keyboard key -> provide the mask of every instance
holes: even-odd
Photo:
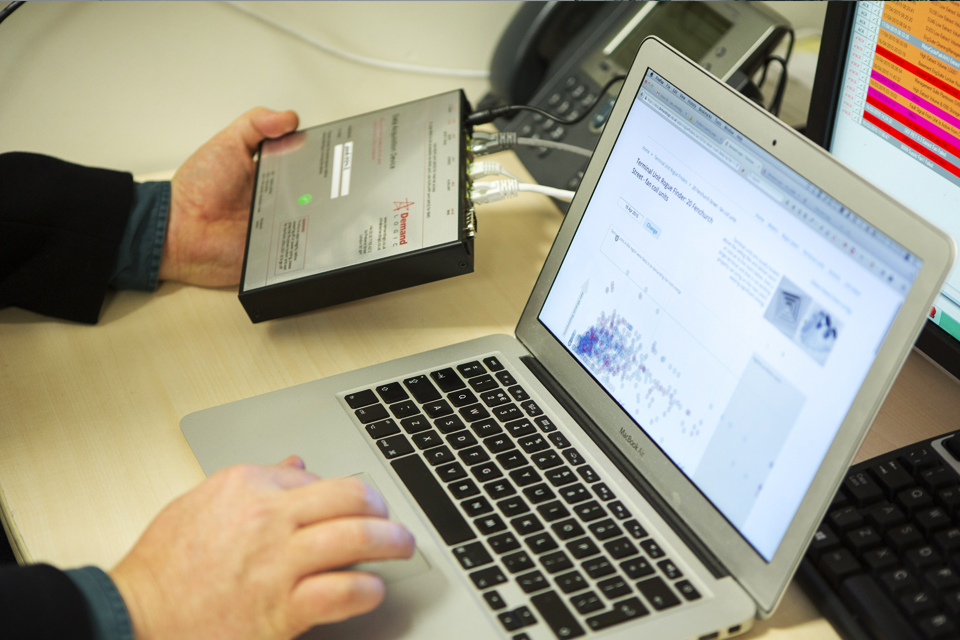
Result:
[[[919,530],[915,525],[907,523],[893,527],[886,534],[885,538],[888,545],[897,553],[901,553],[908,548],[923,543],[923,537]]]
[[[639,618],[649,613],[649,611],[638,599],[634,597],[615,604],[612,610],[586,619],[587,624],[593,631],[598,631],[620,623]]]
[[[409,396],[403,388],[398,382],[392,382],[376,387],[376,391],[385,403],[390,404],[404,400],[407,400]]]
[[[485,497],[479,496],[464,501],[461,504],[468,516],[473,517],[492,511],[492,507]]]
[[[682,572],[679,569],[671,560],[667,559],[657,563],[657,565],[664,574],[669,580],[675,580],[683,576]]]
[[[415,434],[427,430],[431,428],[431,424],[427,418],[421,414],[403,419],[400,422],[401,427],[409,434]]]
[[[468,384],[478,393],[498,388],[498,384],[495,379],[488,375],[482,375],[468,379]]]
[[[441,480],[445,482],[450,482],[454,480],[458,480],[466,477],[466,472],[459,463],[453,462],[436,468],[437,473]]]
[[[525,418],[505,424],[504,427],[513,438],[518,438],[535,433],[536,433],[535,427]]]
[[[372,439],[377,439],[396,434],[400,432],[400,428],[394,420],[388,418],[388,419],[379,421],[366,425],[365,429]]]
[[[920,480],[923,486],[932,494],[947,486],[956,484],[957,480],[957,476],[953,469],[944,465],[938,465],[921,471],[920,476]]]
[[[554,451],[550,450],[550,451],[539,452],[531,456],[531,460],[536,466],[542,470],[545,470],[563,464],[563,462],[560,458]]]
[[[510,471],[509,474],[518,487],[524,487],[538,482],[542,479],[539,473],[530,465]]]
[[[505,436],[502,435],[498,436],[492,436],[484,439],[483,442],[485,447],[492,453],[497,454],[515,448],[514,441]]]
[[[495,376],[500,382],[504,387],[509,387],[517,384],[516,380],[509,371],[501,371],[494,374]]]
[[[881,500],[883,497],[883,492],[879,485],[865,472],[858,472],[849,475],[844,481],[843,486],[857,505],[862,507],[874,502]]]
[[[871,527],[867,526],[850,531],[845,534],[846,541],[853,551],[859,555],[871,548],[882,545],[882,537]]]
[[[884,574],[880,575],[880,584],[885,588],[888,593],[895,596],[917,588],[919,583],[910,571],[900,568]]]
[[[512,631],[521,628],[521,623],[515,616],[513,612],[499,613],[497,617],[506,631]]]
[[[609,518],[603,520],[592,523],[588,527],[593,534],[600,540],[605,540],[621,535],[621,530],[613,520]]]
[[[954,555],[960,547],[960,528],[956,527],[952,527],[937,533],[933,536],[933,541],[938,550],[945,555]]]
[[[579,559],[583,559],[596,554],[600,552],[594,542],[589,538],[584,538],[567,543],[566,547],[575,558]]]
[[[892,495],[900,491],[914,483],[912,476],[906,471],[898,460],[893,459],[874,466],[871,470],[873,474],[877,479],[879,484],[888,495]]]
[[[585,463],[586,461],[579,453],[575,448],[567,448],[562,451],[563,456],[571,465],[576,466],[580,465]]]
[[[493,407],[490,409],[490,413],[501,422],[508,422],[525,418],[516,404],[508,404]],[[531,433],[535,431],[533,425],[527,422],[529,426],[528,433]]]
[[[658,610],[663,610],[680,604],[680,601],[665,582],[657,576],[637,583],[637,587],[651,605]]]
[[[615,567],[605,556],[595,556],[588,559],[581,563],[583,570],[592,578],[597,579],[615,573]]]
[[[622,537],[617,539],[604,543],[604,549],[616,560],[622,559],[638,553],[636,548],[630,540],[626,537]]]
[[[527,461],[521,452],[517,451],[512,451],[510,452],[501,454],[496,456],[496,460],[503,468],[508,470],[520,467],[526,465]]]
[[[595,501],[591,501],[583,503],[578,503],[573,507],[573,511],[579,516],[582,521],[587,522],[600,518],[606,515],[606,513],[602,507]]]
[[[524,488],[522,491],[528,498],[532,504],[538,504],[552,499],[556,496],[551,489],[544,483],[539,484]]]
[[[499,467],[492,462],[488,462],[471,467],[471,472],[476,479],[480,482],[487,482],[502,477],[502,473]]]
[[[508,498],[497,503],[497,507],[506,517],[513,517],[530,511],[525,500],[517,496],[514,497]]]
[[[649,557],[653,559],[658,559],[664,557],[666,554],[658,544],[652,539],[641,540],[639,544]]]
[[[514,617],[519,621],[522,627],[529,626],[537,623],[537,619],[527,606],[522,606],[512,612]],[[516,636],[511,640],[517,640]]]
[[[489,356],[491,357],[484,358],[483,362],[487,369],[491,371],[499,371],[505,368],[495,356]]]
[[[418,456],[409,456],[392,461],[391,465],[415,499],[422,510],[447,545],[459,544],[475,539],[476,535],[465,519],[426,465]]]
[[[520,403],[520,406],[528,416],[535,417],[543,414],[542,409],[532,400],[527,400]]]
[[[861,574],[848,578],[838,590],[843,601],[851,610],[872,620],[871,626],[883,630],[887,639],[916,637],[916,633],[909,622],[899,611],[894,603],[880,588],[871,576]]]
[[[479,446],[474,446],[462,450],[458,452],[458,455],[465,465],[470,466],[491,460],[485,449]],[[487,476],[486,479],[492,479],[492,476]]]
[[[425,460],[432,466],[453,461],[456,459],[453,453],[445,446],[440,446],[425,451],[423,455]]]
[[[562,433],[558,432],[555,432],[548,434],[548,439],[559,449],[563,449],[567,447],[571,446],[568,440]]]
[[[470,426],[478,438],[482,439],[503,433],[502,427],[492,419],[487,419],[472,423]]]
[[[514,385],[507,389],[509,393],[515,400],[519,402],[524,401],[529,399],[530,397],[524,389],[519,385]]]
[[[930,536],[934,532],[948,527],[953,523],[950,517],[941,507],[934,507],[934,508],[923,510],[914,515],[914,520],[921,530],[926,536]]]
[[[955,637],[956,631],[956,626],[944,614],[937,614],[931,617],[923,619],[919,622],[919,626],[922,633],[928,638],[932,640],[947,640]]]
[[[526,593],[532,593],[546,588],[550,586],[546,579],[540,571],[536,570],[517,576],[516,580],[521,589]]]
[[[835,510],[829,513],[827,519],[835,531],[843,532],[850,529],[863,525],[863,518],[858,509],[852,506],[847,506]]]
[[[556,487],[571,483],[576,481],[577,477],[569,468],[564,466],[565,467],[559,467],[548,470],[544,475],[551,484]]]
[[[943,506],[950,514],[957,515],[960,510],[960,487],[947,487],[938,491],[936,497],[937,502]]]
[[[376,396],[372,390],[367,389],[345,395],[344,399],[351,409],[355,409],[376,403],[378,401]]]
[[[443,434],[449,434],[466,428],[466,425],[461,421],[459,417],[452,415],[435,420],[434,423],[438,430]]]
[[[689,601],[693,601],[698,599],[702,596],[693,585],[687,580],[682,580],[675,583],[674,585],[684,598]]]
[[[620,567],[628,577],[635,580],[651,575],[655,574],[655,569],[644,557],[641,556],[632,558],[620,563]]]
[[[575,570],[555,577],[555,581],[560,590],[564,593],[569,594],[586,588],[589,586],[580,573]]]
[[[524,536],[543,530],[543,525],[535,515],[531,514],[525,514],[527,515],[520,516],[511,520],[510,523],[513,528],[520,536]]]
[[[479,494],[479,489],[473,481],[469,479],[462,480],[453,482],[448,485],[449,489],[456,499],[461,500],[465,498]]]
[[[468,430],[463,430],[449,435],[446,440],[454,450],[458,450],[477,444],[477,441],[474,435]]]
[[[388,418],[389,414],[384,406],[379,404],[372,405],[356,409],[354,412],[359,421],[363,424],[367,424]]]
[[[481,393],[480,398],[487,407],[494,407],[512,402],[510,398],[502,389],[497,389]]]
[[[586,483],[590,484],[591,483],[597,482],[600,480],[600,476],[593,470],[591,466],[587,465],[581,465],[583,466],[577,467],[577,471]]]
[[[615,497],[613,493],[609,489],[605,483],[599,483],[591,486],[591,488],[600,500],[607,501],[611,500]]]
[[[828,552],[821,557],[817,566],[823,576],[836,588],[843,579],[862,570],[861,565],[847,549],[842,548],[835,551]]]
[[[482,535],[489,535],[506,529],[506,525],[500,517],[500,516],[494,513],[492,513],[473,520],[475,525]]]
[[[881,532],[885,531],[891,527],[904,522],[906,517],[902,510],[896,506],[888,502],[884,501],[870,506],[867,511],[867,521],[871,523],[877,530]]]
[[[388,460],[414,452],[414,448],[409,442],[404,435],[400,434],[380,439],[375,442],[382,453]]]
[[[631,517],[630,513],[624,506],[620,501],[611,502],[607,505],[611,512],[617,519],[624,520]]]
[[[519,548],[520,544],[516,537],[510,532],[506,532],[489,537],[487,541],[493,551],[499,555]],[[512,573],[518,571],[509,565],[505,557],[503,560],[508,570]]]
[[[578,483],[570,486],[563,486],[558,489],[558,492],[563,499],[569,504],[573,504],[590,499],[592,495],[584,486]]]
[[[403,380],[403,383],[412,396],[421,404],[434,401],[441,399],[441,395],[425,375],[420,375]]]
[[[605,604],[600,599],[592,590],[584,593],[576,595],[570,599],[571,604],[580,614],[584,615],[604,608]]]
[[[532,418],[532,420],[537,427],[544,433],[549,433],[557,430],[557,427],[553,424],[551,420],[545,416],[537,416]]]
[[[469,391],[464,389],[465,390],[456,391],[448,394],[447,397],[448,401],[455,407],[461,407],[472,404],[477,402],[477,397]]]
[[[551,528],[560,540],[569,540],[582,535],[586,532],[584,530],[577,520],[572,518],[552,524]]]
[[[541,555],[539,559],[542,566],[548,573],[552,574],[571,569],[573,565],[567,555],[562,551],[556,551]]]
[[[531,597],[531,602],[559,640],[566,640],[582,636],[585,632],[566,606],[562,599],[553,591],[548,591]]]
[[[915,474],[921,470],[941,463],[939,457],[928,445],[919,445],[909,449],[901,455],[900,460],[908,470]]]
[[[498,480],[484,484],[484,489],[491,498],[497,500],[516,494],[516,491],[511,482],[504,480]]]
[[[486,373],[486,370],[479,361],[474,361],[463,364],[457,365],[456,369],[464,377],[468,378]]]
[[[565,506],[560,501],[552,501],[537,507],[537,510],[547,523],[569,516],[569,512]]]
[[[437,400],[423,404],[423,410],[430,418],[435,419],[452,414],[454,409],[444,400]]]
[[[539,434],[534,434],[519,439],[518,443],[521,449],[530,454],[542,451],[549,448],[549,445],[543,437]]]
[[[432,372],[430,376],[443,392],[448,393],[467,387],[463,381],[452,368],[447,368],[441,370]]]
[[[507,605],[500,595],[496,590],[492,590],[483,594],[484,599],[492,610],[496,611],[505,608]]]
[[[526,551],[520,551],[502,557],[502,560],[510,573],[516,573],[529,570],[535,567],[535,564]]]
[[[483,590],[503,583],[507,581],[506,577],[499,567],[493,566],[475,571],[472,573],[468,574],[470,578],[478,589]]]
[[[623,523],[624,528],[636,539],[640,539],[645,537],[648,535],[645,529],[640,525],[638,521],[632,519]]]
[[[466,571],[489,563],[494,561],[481,542],[473,542],[468,544],[459,546],[453,548],[453,553],[461,565]]]
[[[484,406],[478,402],[474,404],[460,408],[458,412],[462,418],[468,422],[474,422],[485,419],[490,417],[490,414]]]
[[[949,567],[942,567],[929,570],[923,573],[923,582],[924,586],[936,594],[941,594],[955,590],[960,588],[960,578],[955,570]]]
[[[628,583],[624,579],[619,576],[615,576],[598,582],[597,586],[602,594],[610,601],[631,593],[632,589]]]
[[[553,539],[548,532],[542,532],[528,537],[524,539],[525,544],[529,547],[534,554],[538,555],[558,548],[557,544]]]
[[[899,563],[899,557],[887,547],[882,547],[866,552],[863,556],[863,560],[869,570],[874,573],[884,572],[891,569]]]
[[[418,433],[412,436],[411,438],[418,449],[423,450],[443,445],[443,441],[437,432],[431,430],[424,433]]]

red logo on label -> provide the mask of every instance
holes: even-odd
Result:
[[[407,244],[406,237],[407,219],[409,215],[409,208],[416,203],[414,203],[406,199],[402,202],[394,201],[394,212],[403,211],[400,215],[399,238],[399,245],[403,245]]]

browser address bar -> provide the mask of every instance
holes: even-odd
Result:
[[[657,102],[644,93],[642,99],[649,106],[690,136],[715,155],[737,171],[742,171],[741,164],[710,141],[701,134],[681,120],[676,117]]]

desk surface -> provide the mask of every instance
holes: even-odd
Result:
[[[99,326],[87,327],[48,319],[15,309],[0,310],[0,507],[21,557],[70,567],[81,564],[114,565],[161,507],[202,480],[203,475],[177,425],[189,412],[495,332],[511,333],[562,219],[546,198],[527,194],[518,200],[486,206],[480,211],[475,274],[277,321],[252,326],[238,302],[235,289],[211,290],[164,283],[155,294],[120,292],[107,299]],[[101,158],[93,144],[84,158],[69,147],[40,147],[34,138],[6,136],[16,118],[0,118],[3,143],[64,155],[76,160],[149,171],[173,166],[234,114],[255,103],[298,107],[307,125],[383,106],[372,97],[311,101],[304,95],[277,87],[290,78],[283,74],[260,92],[249,77],[209,92],[218,105],[168,139],[144,141],[137,137],[168,128],[159,112],[152,127],[96,111],[85,115],[119,130],[137,154],[140,143],[154,145],[149,163],[126,162],[122,152]],[[957,383],[916,353],[912,354],[858,456],[859,460],[954,428],[960,404]],[[106,6],[47,6],[43,3],[22,8],[3,28],[35,12],[24,30],[0,38],[0,59],[13,60],[23,69],[60,64],[33,48],[28,59],[18,58],[10,43],[25,47],[45,28],[66,42],[65,47],[91,40],[87,32],[104,19]],[[745,637],[771,639],[833,639],[838,637],[794,584],[777,612]],[[0,85],[19,87],[0,113],[34,113],[55,123],[57,104],[35,76],[0,65]],[[316,74],[319,85],[347,86],[355,68],[320,60],[301,46],[260,31],[256,35],[286,53],[284,73],[294,64],[298,74]],[[486,83],[480,81],[424,80],[412,88],[408,78],[372,71],[367,77],[394,103],[463,85],[474,101]],[[248,47],[253,41],[242,16],[221,5],[188,5],[177,5],[176,22],[191,30],[235,20]],[[123,33],[123,42],[137,39],[137,29],[175,24],[172,9],[115,5],[114,12],[137,26]],[[198,35],[188,36],[195,50],[177,52],[177,61],[216,54]],[[148,47],[136,50],[135,65],[164,52]],[[137,11],[157,14],[145,26],[131,18]],[[475,61],[446,58],[451,66],[472,67]],[[256,78],[271,76],[271,69],[250,68]],[[64,77],[79,74],[65,58]],[[44,96],[39,107],[23,95]],[[115,56],[108,47],[89,55]],[[90,91],[89,87],[67,86],[63,91]],[[329,11],[351,11],[335,2]],[[97,75],[102,67],[94,63],[87,67]],[[482,6],[469,7],[481,19]],[[493,34],[503,28],[493,20]],[[325,89],[311,89],[320,99]],[[256,55],[242,60],[253,66]]]

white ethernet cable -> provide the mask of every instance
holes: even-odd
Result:
[[[468,168],[468,175],[470,179],[475,180],[489,176],[502,175],[515,180],[519,180],[516,176],[501,166],[500,163],[492,161],[473,161]]]
[[[518,196],[520,192],[531,192],[538,193],[568,202],[572,200],[575,192],[534,184],[520,182],[514,178],[496,181],[475,183],[471,190],[471,199],[474,204],[484,204]]]
[[[514,148],[519,145],[524,146],[540,147],[560,150],[588,157],[592,157],[593,151],[589,149],[547,139],[524,137],[518,137],[516,132],[506,132],[492,133],[475,131],[472,135],[473,140],[469,149],[476,155],[480,156]]]
[[[328,53],[365,65],[397,71],[429,75],[448,76],[467,78],[489,78],[489,70],[452,69],[429,67],[376,59],[363,56],[339,49],[316,39],[231,0],[224,0],[225,4],[254,18],[272,26]]]

